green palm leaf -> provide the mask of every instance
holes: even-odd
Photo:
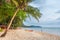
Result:
[[[2,0],[2,5],[0,6],[0,24],[5,24],[5,25],[8,25],[8,24],[13,15],[14,15],[14,13],[16,10],[17,7],[19,7],[20,10],[19,10],[19,12],[17,13],[16,18],[14,20],[12,24],[12,26],[18,26],[19,25],[20,26],[20,23],[22,25],[24,20],[25,21],[28,16],[30,18],[30,16],[34,17],[37,20],[41,17],[41,14],[40,11],[36,8],[31,6],[28,6],[28,3],[32,2],[33,0],[11,0],[11,2],[10,3],[5,2],[5,0]],[[19,3],[19,2],[23,1],[22,3]],[[20,8],[20,7],[22,7],[22,8]],[[22,10],[22,9],[24,9]],[[22,5],[21,4],[22,4]],[[21,6],[20,6],[21,5]],[[20,20],[20,21],[19,20]],[[21,23],[22,23],[22,24]]]
[[[30,15],[36,19],[37,21],[41,16],[40,10],[36,8],[31,6],[27,6],[25,10],[26,11],[28,16]]]

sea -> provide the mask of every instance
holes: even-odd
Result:
[[[58,27],[41,27],[43,28],[35,27],[37,28],[32,27],[34,28],[30,27],[31,28],[26,27],[26,28],[23,29],[26,30],[32,30],[40,32],[43,32],[51,34],[60,36],[60,28]]]

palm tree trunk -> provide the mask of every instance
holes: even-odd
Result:
[[[11,26],[12,23],[16,15],[19,10],[19,8],[18,8],[11,19],[11,20],[6,30],[5,31],[0,37],[4,37],[7,33],[7,32]]]

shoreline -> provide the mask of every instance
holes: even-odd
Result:
[[[60,30],[59,32],[60,28],[59,29],[57,28],[21,28],[27,30],[32,30],[40,32],[44,32],[50,34],[60,36]]]

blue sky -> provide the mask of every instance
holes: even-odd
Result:
[[[37,22],[32,16],[31,19],[30,21],[28,17],[27,20],[23,23],[26,25],[37,25],[45,27],[60,27],[60,0],[35,0],[34,2],[30,3],[30,5],[38,8],[42,14],[42,16],[39,20],[39,22]]]

